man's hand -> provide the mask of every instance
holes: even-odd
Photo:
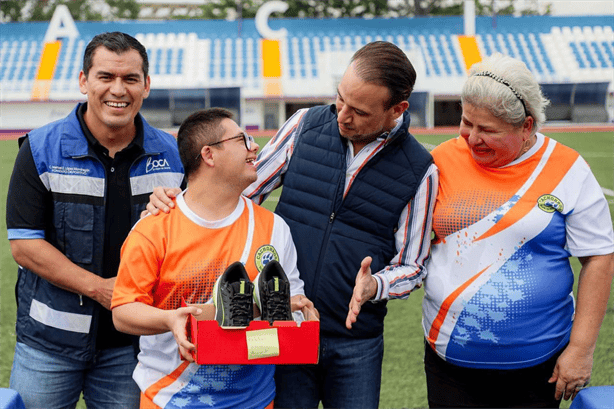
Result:
[[[181,192],[181,188],[155,187],[153,192],[150,196],[150,201],[147,205],[145,210],[141,213],[140,217],[142,218],[148,214],[157,215],[160,210],[165,213],[169,213],[171,208],[175,206],[173,199]]]
[[[370,266],[372,261],[372,257],[366,257],[362,260],[360,269],[357,274],[356,278],[356,282],[352,297],[350,301],[348,315],[346,321],[346,326],[349,330],[352,328],[352,324],[356,322],[362,306],[365,302],[373,298],[377,290],[377,283],[375,279],[372,275]]]
[[[92,299],[99,303],[105,308],[110,311],[111,307],[111,301],[113,293],[114,285],[117,277],[107,278],[108,279],[100,278],[98,281],[98,285],[91,296]]]
[[[182,357],[186,359],[189,362],[195,362],[191,352],[195,350],[195,345],[188,340],[186,326],[187,320],[190,315],[197,315],[202,313],[201,309],[196,307],[190,306],[167,311],[169,312],[167,324],[173,335],[178,345],[179,351]]]
[[[319,313],[314,306],[313,302],[303,295],[296,295],[291,298],[291,310],[292,312],[300,310],[303,314],[306,321],[319,321]]]

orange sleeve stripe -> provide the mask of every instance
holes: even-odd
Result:
[[[306,112],[303,112],[297,122],[291,127],[281,139],[280,142],[283,141],[289,137],[297,128],[299,124],[300,122],[301,124],[302,119]]]
[[[424,220],[423,220],[421,236],[420,235],[419,243],[421,243],[421,247],[419,251],[416,255],[418,259],[422,253],[422,243],[424,243],[425,236],[431,233],[431,230],[427,231],[426,228],[427,224],[427,220],[426,220],[429,216],[429,212],[424,212]],[[431,177],[427,177],[426,199],[426,207],[428,208],[431,201],[432,185],[432,181]],[[411,207],[412,201],[408,206],[408,217],[406,222],[404,238],[404,243],[407,243],[408,232],[411,224],[409,217],[411,211]],[[404,254],[408,247],[404,247],[399,257],[399,265],[402,264],[405,254]]]
[[[274,177],[275,177],[280,170],[287,163],[283,163],[271,173],[271,175],[256,187],[248,196],[249,197],[255,192],[259,191],[264,186]],[[304,112],[295,125],[290,128],[286,134],[281,137],[280,141],[275,144],[279,145],[283,145],[282,141],[284,141],[295,131],[302,119],[302,118],[306,112]],[[258,166],[258,160],[255,166]]]
[[[411,225],[409,217],[411,213],[411,208],[412,204],[410,201],[407,206],[407,215],[408,213],[407,219],[405,225],[404,234],[404,238],[403,243],[407,243],[407,239],[410,225]],[[399,265],[403,264],[402,262],[404,258],[407,247],[405,246],[404,245],[399,256],[397,265],[398,264]]]
[[[413,277],[417,275],[419,271],[420,270],[415,270],[415,271],[409,274],[405,274],[396,278],[396,279],[391,281],[390,284],[391,286],[398,282],[398,281]],[[393,293],[396,294],[400,294],[398,293]]]
[[[485,239],[502,231],[517,222],[525,216],[534,208],[538,198],[542,195],[550,192],[559,184],[578,157],[576,152],[557,143],[551,155],[540,174],[522,197],[498,222],[474,241]],[[544,147],[548,144],[545,142]]]
[[[431,219],[433,215],[426,210],[424,213],[424,219],[422,225],[422,230],[420,239],[420,243],[423,243],[424,243],[425,237],[431,235],[432,228],[427,230],[427,220],[430,215]],[[430,176],[427,179],[427,188],[425,206],[426,204],[426,209],[429,209],[433,199],[432,198],[432,192],[433,188],[432,179]],[[418,257],[422,252],[422,244],[421,245],[421,249],[418,254]]]
[[[272,178],[276,176],[278,172],[282,169],[285,164],[286,163],[282,164],[277,168],[275,170],[272,174],[259,185],[258,185],[254,191],[258,191],[259,190],[269,182]]]
[[[461,293],[481,275],[491,266],[488,266],[469,279],[448,296],[444,301],[430,329],[428,337],[428,341],[432,348],[435,349],[435,343],[438,337],[441,328],[451,306]]]
[[[170,374],[161,379],[157,382],[152,385],[144,391],[144,395],[153,402],[154,397],[164,388],[167,387],[177,380],[189,365],[190,364],[188,361],[184,361],[183,363]]]

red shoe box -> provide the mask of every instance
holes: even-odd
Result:
[[[295,321],[276,321],[272,325],[265,321],[252,321],[246,328],[221,328],[217,321],[205,318],[212,318],[210,305],[205,306],[199,305],[199,309],[204,307],[209,311],[205,311],[198,317],[190,316],[187,323],[188,335],[192,343],[197,347],[193,355],[196,363],[203,364],[317,364],[319,357],[319,321],[302,321],[299,326]]]

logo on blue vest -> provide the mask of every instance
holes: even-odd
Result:
[[[160,159],[154,159],[150,156],[147,160],[146,167],[146,173],[149,173],[155,171],[166,170],[170,169],[170,166],[166,158]]]

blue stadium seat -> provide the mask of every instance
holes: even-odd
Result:
[[[604,56],[600,49],[598,43],[595,41],[590,42],[590,46],[597,58],[598,59],[600,68],[608,68],[608,65]]]
[[[237,22],[219,20],[197,21],[142,22],[115,27],[116,22],[99,22],[79,23],[80,38],[73,40],[63,39],[54,77],[59,91],[78,92],[77,78],[85,45],[98,32],[115,29],[131,32],[146,46],[150,60],[150,75],[163,77],[161,82],[168,86],[185,86],[187,81],[216,85],[243,83],[245,87],[261,88],[261,59],[260,38],[252,19],[245,19],[237,33]],[[281,74],[291,79],[317,79],[323,74],[319,71],[324,53],[352,53],[368,42],[379,39],[394,42],[405,50],[421,53],[426,77],[443,79],[465,75],[463,56],[460,51],[457,36],[463,33],[462,17],[448,17],[385,19],[271,19],[271,28],[288,28],[288,39],[282,42],[281,56],[284,67]],[[611,18],[600,17],[496,16],[477,16],[476,21],[476,34],[481,53],[485,56],[500,52],[523,60],[536,75],[546,81],[563,81],[568,78],[602,79],[614,65],[614,47]],[[0,85],[3,90],[29,90],[35,77],[43,48],[44,25],[31,23],[11,24],[11,29],[4,31],[0,43]]]
[[[609,44],[608,43],[607,41],[604,41],[601,43],[605,51],[606,55],[609,59],[610,63],[610,67],[614,65],[614,54],[613,50],[614,46],[614,42],[613,42]]]
[[[588,44],[584,41],[579,43],[581,49],[591,69],[592,68],[597,68],[597,65],[590,51]]]
[[[580,53],[579,49],[576,43],[574,42],[569,43],[569,44],[576,59],[580,68],[586,68],[586,64]]]

